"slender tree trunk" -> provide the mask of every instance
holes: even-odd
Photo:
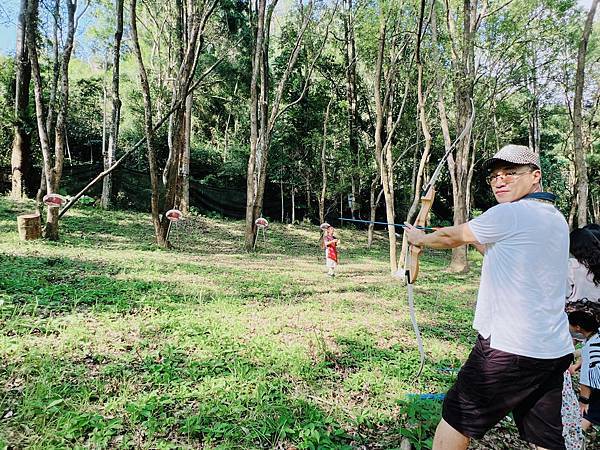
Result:
[[[306,215],[311,218],[312,212],[311,190],[310,183],[310,175],[308,172],[305,179],[305,188],[307,203]]]
[[[420,200],[421,193],[421,189],[425,180],[425,169],[430,157],[430,154],[432,139],[427,120],[425,105],[425,98],[423,92],[423,66],[419,62],[417,66],[418,80],[417,84],[418,98],[419,121],[421,126],[421,131],[423,135],[425,143],[416,175],[416,181],[413,200],[407,216],[407,221],[412,221],[416,215]]]
[[[255,20],[254,28],[254,45],[252,59],[252,70],[250,86],[250,153],[247,172],[247,192],[245,238],[245,246],[248,251],[254,248],[254,241],[256,237],[255,221],[256,219],[254,211],[258,192],[258,182],[257,177],[260,164],[260,158],[262,154],[262,143],[260,139],[260,114],[265,105],[259,103],[261,93],[259,83],[262,66],[264,63],[263,51],[265,51],[264,41],[265,39],[265,24],[266,0],[257,0],[253,20]]]
[[[370,213],[369,220],[372,222],[376,221],[376,211],[378,207],[384,192],[381,188],[375,198],[375,193],[376,189],[380,186],[379,179],[375,179],[371,184],[370,195]],[[368,227],[368,231],[367,236],[368,240],[367,244],[368,248],[371,248],[373,242],[374,228],[374,223],[369,223]]]
[[[175,207],[182,198],[182,188],[181,163],[183,159],[186,139],[186,111],[185,100],[190,95],[192,83],[198,63],[200,53],[204,47],[204,34],[208,21],[217,6],[217,0],[210,0],[200,5],[190,0],[186,3],[178,2],[177,21],[178,26],[175,32],[179,37],[174,45],[179,49],[178,67],[173,69],[176,73],[171,101],[172,117],[169,113],[169,146],[170,150],[168,160],[163,171],[163,178],[165,193],[161,207],[165,211]],[[145,120],[145,131],[147,143],[153,193],[153,220],[158,244],[166,247],[170,246],[168,239],[169,220],[164,214],[160,215],[158,208],[159,202],[159,183],[160,177],[156,161],[156,156],[151,140],[153,132],[152,119],[152,110],[148,80],[142,57],[137,34],[136,10],[132,10],[132,34],[134,34],[134,47],[139,66],[140,76],[144,98]],[[136,8],[135,1],[132,0],[132,8]],[[160,222],[157,226],[156,221]]]
[[[327,105],[324,118],[323,127],[323,136],[320,162],[321,160],[321,170],[322,178],[321,191],[319,199],[319,219],[321,224],[325,222],[325,202],[327,186],[327,166],[326,164],[327,160],[326,156],[328,124],[329,116],[330,112],[330,108],[334,98],[331,97]]]
[[[280,180],[280,187],[281,205],[281,221],[283,224],[285,216],[284,215],[284,193],[283,182],[284,181]]]
[[[50,174],[46,174],[48,190],[50,192],[58,192],[62,175],[66,143],[66,127],[69,103],[69,65],[73,49],[75,30],[75,14],[77,1],[67,0],[66,4],[67,10],[67,30],[65,42],[62,51],[60,66],[60,97],[55,130],[54,153],[54,166]],[[45,233],[46,237],[51,240],[58,240],[58,226],[59,212],[58,208],[48,208]]]
[[[151,201],[151,214],[157,242],[160,246],[167,246],[167,241],[162,238],[163,234],[162,226],[159,215],[159,198],[160,180],[154,145],[152,118],[152,106],[148,79],[140,48],[137,27],[137,21],[136,0],[131,0],[130,6],[131,16],[131,28],[134,53],[137,59],[144,106],[144,130],[146,137],[147,151],[152,192]]]
[[[13,198],[19,199],[27,196],[31,186],[32,157],[31,150],[31,137],[27,130],[27,124],[28,118],[27,113],[29,102],[29,89],[31,78],[31,66],[29,60],[26,43],[27,23],[27,12],[28,0],[21,0],[17,28],[15,62],[16,80],[15,84],[14,135],[11,162],[12,183],[11,194]]]
[[[459,39],[449,0],[446,0],[446,20],[453,50],[451,53],[454,76],[453,84],[455,101],[457,112],[457,133],[461,133],[467,127],[472,111],[471,101],[473,97],[475,77],[474,39],[478,24],[477,15],[477,0],[464,0],[462,15],[463,21],[461,34]],[[455,226],[465,223],[468,218],[467,198],[469,189],[469,166],[472,160],[471,155],[471,134],[469,131],[458,143],[455,154],[449,156],[448,163],[453,189],[453,222]],[[449,270],[453,272],[465,272],[469,270],[467,255],[467,245],[452,249],[452,256]],[[456,44],[460,39],[460,45]]]
[[[375,180],[373,180],[370,185],[369,206],[369,221],[374,222],[376,217],[376,209],[377,207],[375,203],[375,190],[377,189],[377,185]],[[374,228],[374,223],[370,223],[369,222],[367,233],[367,248],[371,248],[373,240]]]
[[[108,140],[108,146],[104,162],[104,170],[109,169],[114,164],[116,157],[116,149],[118,141],[120,122],[121,103],[119,90],[120,86],[120,53],[123,31],[123,20],[124,0],[115,0],[116,26],[113,50],[112,85],[111,89],[112,103],[110,121],[110,132]],[[102,208],[107,209],[111,206],[113,191],[113,185],[112,174],[108,173],[103,180],[101,203]]]
[[[303,89],[298,99],[282,108],[281,104],[284,94],[284,90],[299,56],[302,42],[312,14],[313,1],[309,0],[306,11],[303,11],[303,19],[298,31],[293,50],[288,60],[283,73],[277,83],[273,99],[270,99],[269,64],[269,33],[272,15],[278,0],[272,0],[267,9],[266,0],[257,0],[252,15],[254,31],[252,62],[252,72],[250,86],[250,153],[247,172],[245,242],[246,251],[252,251],[256,237],[255,221],[261,214],[267,175],[268,153],[274,127],[281,114],[291,106],[299,102],[304,96],[316,60],[320,55],[327,39],[328,29],[321,47],[306,76]]]
[[[394,223],[395,219],[393,173],[390,173],[384,147],[384,124],[387,118],[385,99],[382,102],[381,89],[381,83],[383,75],[383,69],[385,54],[385,45],[387,33],[386,18],[382,16],[380,19],[380,25],[378,43],[378,53],[375,74],[374,95],[376,111],[375,150],[376,157],[379,163],[386,207],[386,218],[388,223]],[[393,275],[397,270],[397,253],[395,227],[389,224],[388,229],[390,270]]]
[[[353,0],[344,0],[345,7],[344,24],[345,51],[344,55],[346,71],[347,116],[349,151],[353,162],[353,166],[359,168],[360,154],[358,135],[358,97],[356,68],[357,62],[356,54],[355,31]],[[355,177],[361,174],[352,174],[352,193],[355,199],[357,198],[356,185]],[[354,206],[351,210],[352,218],[354,218]]]
[[[296,219],[296,214],[295,197],[295,193],[296,189],[294,184],[292,184],[291,187],[291,223],[295,225]]]
[[[577,178],[577,183],[576,187],[577,191],[578,206],[577,215],[577,227],[584,227],[587,223],[588,195],[588,179],[586,157],[586,150],[583,145],[582,114],[583,92],[585,81],[585,67],[587,50],[589,38],[592,31],[593,20],[598,4],[598,0],[593,0],[585,23],[578,51],[577,66],[575,81],[575,92],[573,110],[574,159]]]
[[[598,223],[600,220],[600,199],[598,193],[595,194],[593,193],[590,194],[591,199],[592,209],[592,217],[593,223]]]
[[[37,123],[44,164],[44,176],[47,192],[53,193],[58,192],[62,174],[66,137],[65,131],[68,108],[69,92],[69,86],[68,69],[73,47],[75,28],[75,18],[76,2],[67,1],[66,8],[67,14],[65,39],[59,66],[60,93],[54,93],[59,106],[57,111],[56,124],[54,128],[54,153],[51,155],[51,147],[47,124],[52,123],[45,111],[43,96],[43,85],[36,42],[36,33],[38,21],[38,13],[39,7],[38,0],[30,0],[28,8],[27,46],[31,64],[34,87]],[[58,208],[48,208],[44,236],[51,240],[58,240]],[[48,111],[54,106],[50,102]],[[58,0],[55,5],[57,10]]]
[[[189,196],[190,176],[190,166],[192,121],[191,123],[192,115],[192,110],[193,96],[189,95],[186,99],[185,120],[186,120],[185,127],[185,143],[181,166],[182,190],[181,198],[179,206],[181,211],[186,214],[189,212],[190,200]]]

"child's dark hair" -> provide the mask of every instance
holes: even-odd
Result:
[[[588,230],[592,232],[596,237],[600,239],[600,225],[598,224],[593,223],[585,226],[583,228]]]
[[[597,331],[600,326],[599,322],[595,316],[589,313],[582,311],[574,311],[568,314],[568,320],[570,325],[575,326],[579,326],[584,330],[589,332],[593,332]]]
[[[596,286],[600,286],[600,231],[595,232],[588,227],[573,230],[570,234],[570,253],[583,265],[587,268],[589,273],[593,275],[593,280]]]

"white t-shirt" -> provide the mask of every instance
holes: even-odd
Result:
[[[492,348],[523,356],[545,359],[558,358],[573,352],[567,317],[564,311],[569,245],[569,233],[568,226],[563,216],[553,205],[533,200],[521,200],[517,202],[498,204],[468,223],[479,243],[486,245],[473,327],[485,338],[491,337],[490,344]]]
[[[593,275],[589,273],[588,269],[575,258],[570,258],[569,262],[567,288],[567,303],[577,301],[600,302],[600,286],[596,286],[593,280]]]
[[[597,332],[585,344],[581,351],[582,359],[582,363],[580,375],[580,383],[595,389],[600,389],[600,338]]]

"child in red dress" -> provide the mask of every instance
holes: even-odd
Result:
[[[328,276],[333,277],[335,276],[335,268],[337,267],[338,261],[337,245],[339,244],[339,240],[334,235],[335,230],[333,226],[328,226],[323,241],[323,247],[325,251],[326,265],[328,269]]]

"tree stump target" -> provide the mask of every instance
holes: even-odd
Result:
[[[17,216],[17,222],[20,240],[33,240],[41,238],[41,219],[39,213],[35,213],[33,214],[29,214],[21,215]]]

